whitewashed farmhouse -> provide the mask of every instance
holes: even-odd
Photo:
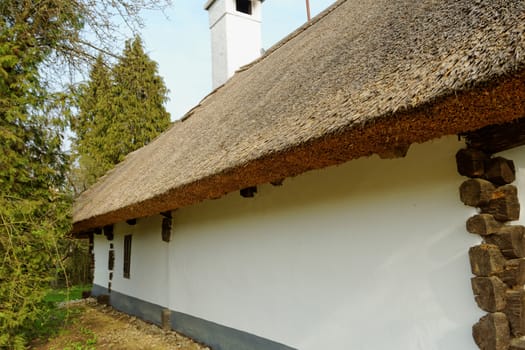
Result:
[[[525,0],[340,0],[226,80],[228,39],[212,54],[225,61],[214,69],[216,89],[158,139],[130,155],[75,202],[73,234],[92,239],[95,265],[93,294],[108,295],[113,307],[181,332],[216,349],[319,349],[410,350],[525,349],[525,230],[519,218],[519,203],[525,194],[525,123],[525,72]],[[219,41],[237,21],[249,20],[253,28],[242,32],[257,35],[261,1],[218,0],[207,2],[214,41]]]

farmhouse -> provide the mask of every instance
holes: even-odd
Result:
[[[113,307],[181,332],[216,349],[514,349],[525,349],[525,254],[525,228],[520,226],[519,211],[525,189],[525,74],[525,0],[398,0],[340,0],[237,72],[152,143],[133,153],[77,199],[74,208],[73,234],[92,239],[95,265],[93,294],[107,294]],[[208,9],[223,5],[224,14],[247,20],[259,13],[260,1],[216,1],[206,3]]]

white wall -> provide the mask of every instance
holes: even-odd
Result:
[[[161,215],[137,220],[137,225],[129,225],[126,223],[119,223],[115,225],[114,233],[115,261],[115,266],[114,275],[112,283],[112,289],[121,293],[128,295],[159,305],[164,306],[168,305],[168,288],[169,282],[168,267],[168,254],[169,244],[163,241],[161,237],[161,226],[162,220]],[[129,279],[123,277],[123,267],[124,235],[132,234],[131,262]]]
[[[285,181],[282,187],[260,186],[255,198],[248,199],[232,193],[219,200],[209,201],[175,211],[171,244],[161,241],[161,216],[139,220],[134,227],[121,222],[115,226],[115,269],[112,285],[113,290],[210,321],[258,335],[300,349],[401,349],[405,350],[476,349],[471,334],[471,327],[483,314],[475,304],[470,285],[471,276],[467,253],[469,247],[479,243],[479,238],[466,232],[464,223],[476,210],[460,203],[458,189],[464,179],[456,173],[454,154],[463,146],[454,136],[421,145],[413,145],[405,159],[381,160],[376,157],[352,161],[340,166],[311,172]],[[109,243],[103,235],[95,235],[95,284],[108,286],[107,263]],[[122,278],[123,236],[133,234],[131,276],[130,280]],[[525,147],[501,154],[516,161],[520,186],[525,184]]]
[[[463,146],[455,136],[420,145],[413,145],[405,159],[381,160],[375,157],[353,161],[341,166],[311,172],[285,181],[282,187],[262,186],[254,199],[245,199],[234,192],[221,199],[178,210],[175,214],[170,254],[170,289],[169,308],[248,332],[301,349],[401,349],[405,350],[476,349],[471,334],[471,327],[484,314],[476,307],[470,285],[471,276],[467,252],[469,247],[479,243],[479,238],[466,232],[464,223],[476,210],[461,204],[457,188],[465,179],[457,174],[454,155]],[[143,284],[154,283],[148,279]]]
[[[105,288],[109,287],[108,286],[109,276],[108,268],[109,248],[110,246],[108,241],[104,235],[100,234],[94,236],[94,245],[93,249],[95,258],[95,266],[93,283]]]

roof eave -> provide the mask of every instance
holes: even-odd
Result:
[[[413,143],[420,143],[446,135],[454,135],[476,130],[489,125],[496,125],[525,117],[525,67],[514,74],[499,78],[469,90],[453,93],[422,105],[411,110],[399,111],[391,115],[373,118],[364,125],[349,125],[346,129],[287,149],[264,155],[245,164],[199,180],[178,188],[174,188],[159,196],[137,203],[132,204],[108,213],[74,222],[72,232],[77,234],[110,224],[135,218],[144,217],[191,205],[207,199],[217,198],[227,193],[236,191],[243,188],[301,174],[308,171],[342,163],[357,158],[374,154],[385,154],[399,146],[405,147]]]

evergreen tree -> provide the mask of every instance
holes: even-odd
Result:
[[[159,75],[157,65],[145,52],[140,37],[135,37],[133,41],[127,40],[122,55],[109,74],[104,62],[100,57],[92,68],[89,81],[82,89],[79,106],[80,112],[73,123],[76,136],[75,148],[78,153],[79,161],[79,171],[83,184],[88,185],[92,184],[94,180],[125,158],[127,154],[147,144],[168,127],[170,123],[170,117],[164,106],[167,99],[167,89],[162,79]]]
[[[35,321],[40,314],[44,292],[47,288],[52,275],[58,235],[68,229],[68,199],[62,193],[65,183],[66,158],[61,149],[62,121],[49,114],[49,102],[53,96],[44,89],[40,80],[39,67],[50,51],[39,47],[38,39],[47,34],[41,27],[48,24],[39,23],[40,29],[32,26],[41,19],[18,13],[14,16],[0,6],[0,135],[0,348],[22,349]],[[58,31],[62,25],[70,26],[69,19],[50,27]]]
[[[67,158],[61,148],[65,120],[63,112],[67,112],[67,94],[51,92],[49,88],[49,81],[43,73],[53,71],[51,66],[75,69],[79,60],[89,59],[97,49],[104,50],[112,38],[111,13],[115,11],[132,20],[140,9],[158,4],[164,0],[96,0],[0,0],[0,349],[25,349],[25,344],[34,333],[35,323],[45,321],[41,319],[45,304],[43,298],[56,271],[56,266],[62,263],[59,252],[59,243],[69,229],[70,221],[68,217],[70,204],[67,188],[66,176],[68,168]],[[88,41],[81,35],[84,28],[90,28],[99,41]],[[61,62],[71,64],[67,67],[61,66]]]
[[[136,36],[133,41],[127,41],[122,55],[113,70],[115,82],[114,88],[115,106],[116,110],[115,121],[110,127],[108,136],[119,141],[115,143],[115,160],[120,161],[129,153],[143,146],[148,143],[168,127],[170,123],[170,116],[163,106],[167,100],[168,91],[162,79],[158,74],[157,64],[145,54],[141,38]]]
[[[72,119],[71,126],[72,130],[76,133],[76,140],[78,140],[74,146],[75,152],[81,155],[78,160],[78,166],[75,170],[75,191],[78,193],[84,190],[106,171],[111,168],[115,161],[111,157],[111,148],[105,143],[105,137],[112,122],[113,99],[112,96],[113,91],[112,80],[110,76],[111,72],[104,60],[100,54],[91,69],[88,82],[80,87],[78,100],[79,114],[77,117]]]

